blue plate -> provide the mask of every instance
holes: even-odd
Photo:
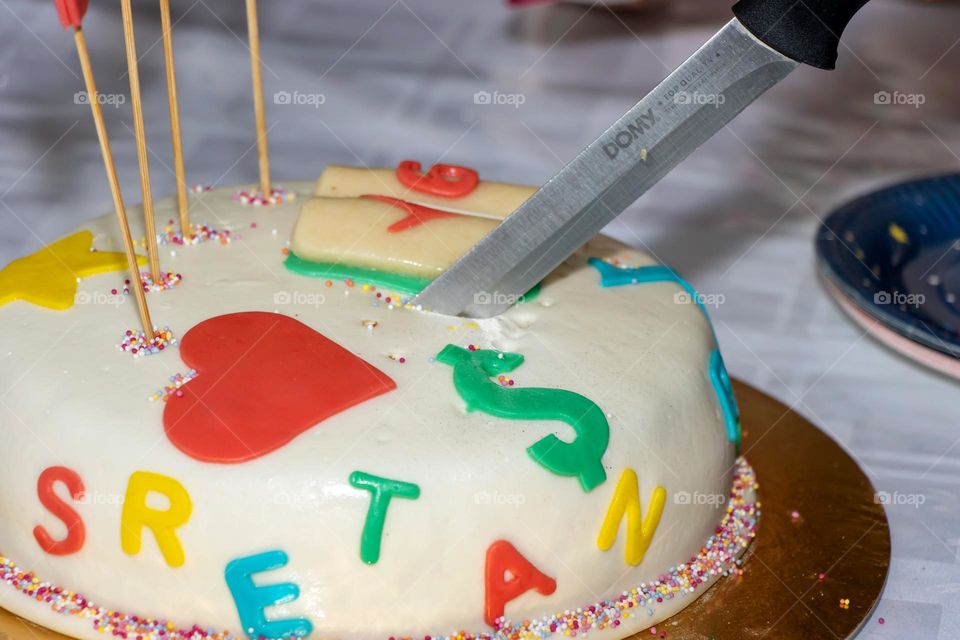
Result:
[[[825,277],[839,288],[846,297],[860,309],[892,330],[931,349],[960,358],[960,175],[948,175],[904,183],[859,198],[845,205],[829,216],[819,230],[816,241],[819,268]]]

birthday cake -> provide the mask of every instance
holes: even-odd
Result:
[[[542,638],[588,634],[616,639],[653,627],[689,604],[724,575],[740,572],[739,559],[757,530],[759,512],[752,469],[739,455],[740,425],[735,400],[702,297],[671,268],[606,237],[595,238],[500,316],[482,320],[445,316],[416,307],[411,298],[530,195],[532,188],[482,180],[468,168],[442,165],[423,173],[415,162],[391,169],[328,168],[316,184],[298,183],[266,200],[236,189],[196,190],[189,203],[195,226],[180,231],[173,198],[155,202],[162,274],[147,274],[143,283],[157,336],[142,333],[115,216],[102,217],[0,271],[0,436],[6,455],[0,469],[0,607],[74,638],[179,639],[194,638]],[[130,208],[134,237],[143,236],[142,211]],[[480,291],[476,303],[504,294]]]

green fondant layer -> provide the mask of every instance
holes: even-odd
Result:
[[[381,270],[334,263],[309,261],[299,257],[291,251],[284,263],[287,269],[300,275],[317,278],[338,279],[352,279],[357,282],[370,284],[402,293],[413,295],[417,294],[433,281],[430,279],[398,274]],[[528,302],[537,298],[541,291],[541,282],[525,293],[520,302]]]
[[[376,286],[393,290],[402,293],[417,294],[431,283],[430,279],[392,273],[370,268],[366,268],[334,263],[316,262],[303,259],[290,252],[285,262],[286,268],[295,273],[310,277],[334,279],[352,279],[360,283],[368,283]]]
[[[542,282],[540,282],[535,285],[529,290],[525,293],[520,301],[521,304],[526,302],[530,302],[536,299],[540,295],[542,287]]]

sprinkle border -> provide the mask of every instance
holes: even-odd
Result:
[[[673,567],[653,581],[596,604],[536,619],[516,623],[500,619],[494,632],[471,633],[463,631],[446,635],[427,635],[423,640],[535,640],[559,634],[569,637],[583,636],[592,630],[615,629],[627,619],[645,615],[653,617],[658,604],[708,589],[713,578],[742,573],[740,556],[755,537],[758,529],[760,510],[755,491],[758,487],[752,467],[741,456],[738,460],[726,513],[712,536],[690,561]],[[244,640],[228,632],[199,627],[179,628],[167,620],[142,617],[111,610],[87,600],[84,596],[42,580],[31,572],[24,572],[11,560],[0,553],[0,580],[23,594],[48,605],[56,613],[90,620],[94,630],[127,640]],[[391,636],[389,640],[407,640],[406,636]]]

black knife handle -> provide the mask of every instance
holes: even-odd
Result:
[[[733,6],[733,13],[749,31],[767,45],[793,60],[823,69],[834,69],[837,57],[840,38],[849,21],[869,0],[741,0]]]

